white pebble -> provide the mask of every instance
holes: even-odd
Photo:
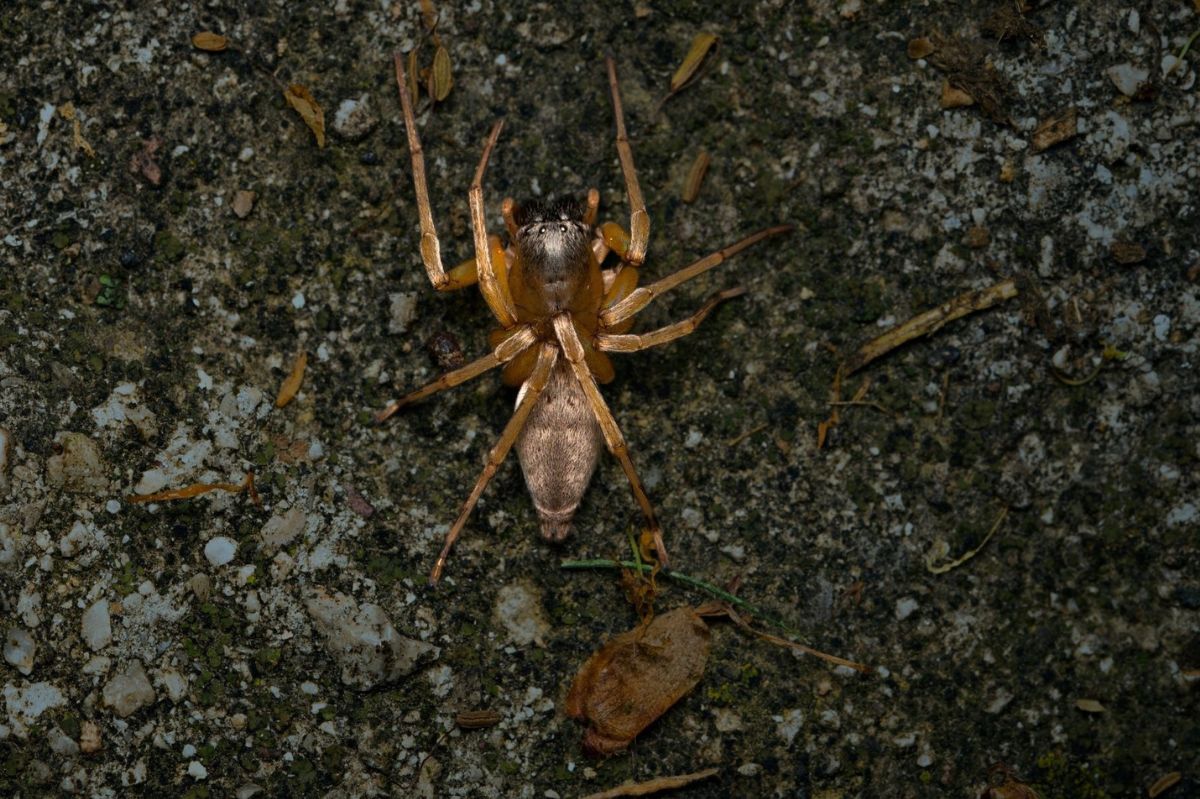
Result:
[[[209,563],[215,567],[223,566],[233,560],[237,550],[237,542],[223,536],[218,536],[209,540],[204,547],[204,554]]]
[[[21,628],[13,628],[8,631],[3,648],[4,660],[24,675],[29,675],[32,670],[36,649],[36,643],[29,632]]]
[[[82,616],[82,637],[84,641],[92,651],[99,651],[112,642],[112,629],[108,603],[107,599],[102,599],[94,603]]]
[[[203,764],[198,761],[192,761],[188,767],[188,774],[197,780],[204,780],[208,775],[207,770]]]
[[[897,601],[895,608],[895,616],[897,620],[904,620],[919,608],[919,603],[914,598],[908,597],[904,597]]]

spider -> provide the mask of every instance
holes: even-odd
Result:
[[[510,245],[487,233],[482,186],[483,175],[504,123],[500,119],[491,129],[468,193],[476,257],[445,271],[429,199],[423,154],[401,56],[396,54],[394,64],[408,142],[421,229],[420,254],[432,286],[438,291],[457,290],[477,283],[499,326],[489,337],[490,354],[448,372],[375,414],[380,423],[402,408],[503,365],[502,382],[519,389],[515,409],[448,534],[429,577],[430,586],[439,582],[451,549],[484,490],[514,446],[546,540],[563,541],[596,467],[602,443],[620,463],[643,515],[661,565],[669,562],[656,514],[635,469],[624,438],[598,387],[615,377],[609,352],[636,352],[687,336],[722,301],[744,293],[741,287],[715,293],[690,318],[640,335],[628,333],[636,313],[661,294],[707,271],[760,240],[792,230],[790,224],[761,230],[646,286],[637,285],[648,242],[649,222],[626,132],[615,64],[611,57],[605,59],[616,124],[616,145],[631,208],[630,233],[611,222],[596,227],[599,192],[590,188],[584,203],[568,198],[549,203],[534,201],[517,205],[507,197],[501,207]],[[621,259],[614,268],[600,268],[610,251]]]

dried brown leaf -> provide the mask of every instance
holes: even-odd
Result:
[[[603,791],[587,795],[584,799],[617,799],[621,797],[644,796],[664,791],[677,789],[716,776],[720,770],[714,767],[687,774],[655,778],[641,783],[628,783]]]
[[[975,100],[969,93],[950,84],[949,80],[944,80],[942,87],[940,99],[940,104],[943,109],[949,109],[969,106],[974,104]]]
[[[301,351],[295,361],[291,372],[281,385],[275,404],[278,409],[287,405],[295,396],[298,391],[303,380],[307,361],[307,351]]]
[[[670,82],[670,93],[673,94],[679,91],[694,75],[706,56],[718,41],[718,37],[710,33],[700,33],[695,36],[687,53],[682,63],[673,76]]]
[[[307,88],[299,84],[290,84],[284,92],[285,98],[290,106],[298,112],[305,123],[312,131],[315,137],[319,148],[323,148],[325,141],[325,127],[323,111]]]
[[[697,156],[689,170],[682,193],[682,201],[690,204],[697,199],[703,180],[710,164],[710,157],[707,152],[702,150]]]
[[[1134,242],[1120,241],[1116,241],[1110,247],[1110,252],[1112,256],[1119,264],[1126,265],[1134,265],[1143,262],[1146,258],[1146,251],[1142,246]]]
[[[1038,154],[1055,145],[1068,140],[1077,135],[1077,109],[1073,106],[1041,121],[1033,133],[1031,145],[1034,152]]]
[[[210,31],[202,31],[193,35],[191,40],[194,47],[201,50],[209,52],[220,52],[226,50],[228,46],[228,39],[224,36],[215,33]]]
[[[449,94],[453,86],[453,80],[449,55],[445,47],[439,46],[435,54],[430,81],[430,96],[437,102],[443,102]]]
[[[1157,780],[1149,787],[1147,792],[1149,799],[1154,799],[1181,781],[1182,777],[1181,772],[1175,771],[1164,775]]]
[[[409,96],[414,104],[417,101],[419,89],[418,78],[419,68],[418,59],[419,45],[408,53],[407,82]]]
[[[930,39],[925,37],[913,38],[907,43],[906,53],[910,59],[919,59],[924,58],[931,54],[935,48]]]
[[[471,711],[463,711],[456,714],[455,721],[458,726],[463,729],[480,729],[494,726],[501,721],[501,716],[498,712],[491,710],[475,710]]]
[[[703,674],[709,651],[709,630],[692,608],[684,607],[657,616],[649,622],[612,638],[590,657],[577,674],[567,697],[565,709],[567,715],[590,724],[583,742],[584,750],[593,755],[607,755],[623,750],[635,737],[696,685]]]

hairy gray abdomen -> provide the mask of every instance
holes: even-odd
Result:
[[[543,536],[548,540],[561,541],[570,533],[572,520],[593,474],[602,443],[602,434],[583,392],[567,360],[561,355],[545,388],[515,445],[519,461],[536,510],[540,518]],[[523,387],[518,402],[525,392]]]

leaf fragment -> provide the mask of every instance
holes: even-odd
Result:
[[[291,84],[284,90],[284,95],[289,105],[299,113],[304,122],[312,131],[315,137],[319,148],[323,148],[325,143],[325,127],[323,110],[306,87],[299,84]]]
[[[719,772],[718,768],[713,767],[699,771],[681,775],[655,778],[644,782],[636,783],[628,783],[603,791],[587,795],[584,799],[616,799],[620,797],[644,796],[668,790],[673,790],[716,776]]]
[[[567,715],[589,724],[583,743],[584,750],[594,756],[608,755],[624,750],[634,738],[693,688],[703,675],[709,652],[709,628],[691,607],[682,607],[654,617],[651,621],[612,638],[591,656],[577,674],[567,697],[565,709]]]
[[[704,178],[710,164],[710,157],[706,151],[702,150],[697,156],[690,169],[682,193],[682,201],[690,204],[697,199]]]
[[[934,52],[935,48],[930,39],[925,37],[919,37],[909,41],[907,45],[906,52],[909,58],[914,60],[924,58]]]
[[[1031,143],[1033,152],[1040,153],[1059,143],[1069,140],[1077,135],[1078,129],[1076,107],[1071,107],[1042,120],[1032,134]]]
[[[126,497],[126,501],[132,503],[145,503],[169,501],[187,499],[217,490],[235,493],[247,492],[255,504],[261,506],[261,500],[254,486],[254,474],[250,470],[241,484],[227,483],[217,483],[213,484],[201,483],[192,484],[183,488],[164,491],[146,495],[131,495]]]
[[[1182,780],[1182,773],[1178,771],[1174,771],[1164,775],[1157,780],[1149,787],[1147,792],[1149,799],[1154,799],[1178,783]]]
[[[493,710],[473,710],[471,711],[462,711],[456,714],[455,721],[457,726],[463,729],[481,729],[494,726],[502,720],[499,713]]]
[[[673,94],[679,91],[693,76],[708,53],[718,41],[718,37],[711,33],[701,32],[694,37],[688,52],[679,68],[675,72],[670,83],[670,93]]]
[[[304,376],[307,360],[307,351],[301,351],[295,361],[291,372],[281,385],[275,404],[278,409],[287,405],[297,394]]]
[[[226,50],[228,46],[228,40],[225,36],[209,31],[202,31],[193,35],[191,40],[194,47],[200,50],[210,52],[220,52]]]
[[[453,86],[453,79],[451,71],[451,64],[448,52],[444,46],[439,46],[435,54],[430,80],[430,95],[436,103],[444,101],[449,94]]]

